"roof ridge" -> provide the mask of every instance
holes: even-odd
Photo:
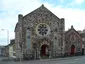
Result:
[[[51,13],[59,19],[59,17],[58,17],[52,12],[47,8],[43,5],[45,4],[42,4],[41,6],[27,14],[22,17],[24,18],[29,15],[33,12],[40,9],[45,9]]]

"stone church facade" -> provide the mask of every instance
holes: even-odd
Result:
[[[73,26],[71,26],[71,30],[70,28],[66,33],[65,31],[65,54],[68,56],[72,56],[85,54],[84,53],[82,50],[82,38],[80,34],[81,33],[79,33],[75,30]]]
[[[36,59],[41,58],[54,58],[60,56],[62,56],[64,53],[65,44],[64,43],[64,38],[65,26],[64,22],[65,24],[64,18],[59,18],[45,7],[44,6],[43,4],[42,6],[41,6],[35,10],[28,14],[24,16],[21,14],[18,15],[18,21],[15,28],[15,35],[16,51],[16,57],[19,58],[29,58],[27,59],[32,58]]]

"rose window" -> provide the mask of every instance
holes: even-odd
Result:
[[[48,34],[49,30],[49,26],[47,24],[41,23],[43,24],[39,24],[37,27],[37,31],[39,35],[44,36]]]

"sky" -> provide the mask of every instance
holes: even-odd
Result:
[[[65,18],[65,30],[71,29],[70,28],[72,24],[76,30],[81,30],[81,32],[84,28],[85,30],[85,22],[84,24],[85,18],[85,0],[0,0],[0,45],[6,45],[11,42],[10,41],[10,40],[15,38],[14,32],[15,26],[18,21],[18,15],[21,14],[24,16],[34,10],[38,8],[43,4],[44,4],[44,6],[50,10],[52,12],[58,17],[61,18]]]

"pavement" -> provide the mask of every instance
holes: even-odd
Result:
[[[63,58],[49,59],[44,59],[36,60],[22,61],[1,61],[0,64],[85,64],[85,56],[76,56],[74,57],[69,57]]]

